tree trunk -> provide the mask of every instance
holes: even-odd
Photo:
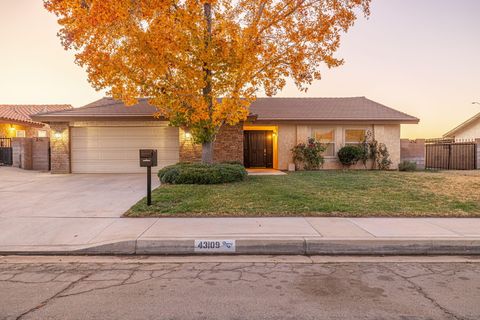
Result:
[[[209,164],[213,163],[213,146],[214,142],[213,141],[211,142],[204,142],[202,145],[202,163],[206,163]]]

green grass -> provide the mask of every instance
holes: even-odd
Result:
[[[395,172],[373,171],[318,171],[314,172],[297,172],[282,176],[249,176],[244,182],[218,185],[164,185],[153,191],[152,197],[153,205],[148,207],[144,198],[133,206],[125,215],[130,217],[143,216],[476,216],[480,216],[480,173],[446,172]]]

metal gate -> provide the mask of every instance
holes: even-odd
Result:
[[[11,139],[9,138],[0,138],[0,165],[12,165],[12,154]]]
[[[425,168],[428,169],[462,170],[472,170],[476,169],[478,165],[476,162],[477,146],[475,142],[455,142],[454,140],[446,139],[432,139],[430,140],[426,140],[425,151],[426,149],[425,164]]]

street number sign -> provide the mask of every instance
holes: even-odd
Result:
[[[235,240],[217,240],[210,239],[206,240],[195,240],[194,245],[194,252],[209,253],[232,253],[236,252],[236,245]]]

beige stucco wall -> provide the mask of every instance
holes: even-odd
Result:
[[[480,138],[480,119],[477,119],[477,120],[466,127],[459,130],[455,133],[454,138],[457,140],[472,140],[478,138]]]
[[[288,164],[292,162],[292,158],[291,149],[295,146],[297,139],[297,126],[289,124],[279,124],[278,127],[278,135],[277,139],[278,143],[278,170],[288,170]]]
[[[393,124],[391,125],[374,125],[374,130],[375,138],[378,142],[386,144],[392,163],[389,169],[397,169],[400,162],[400,124]]]
[[[336,155],[339,149],[345,145],[345,129],[358,129],[373,130],[377,141],[381,142],[386,144],[392,161],[391,169],[396,169],[400,161],[400,124],[378,125],[364,124],[346,125],[337,125],[333,124],[329,125],[319,124],[320,125],[282,124],[278,124],[278,169],[283,170],[288,170],[288,163],[292,163],[292,157],[291,150],[296,144],[306,142],[308,138],[313,135],[313,130],[317,128],[333,128],[335,131],[335,156],[331,157],[325,157],[324,169],[341,169],[342,167]],[[351,168],[360,169],[365,168],[363,163],[359,163]],[[371,162],[367,162],[367,168],[371,168]]]

